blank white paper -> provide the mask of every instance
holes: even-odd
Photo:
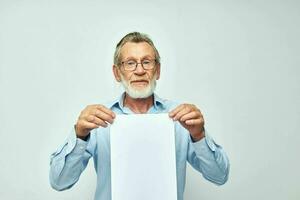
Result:
[[[112,200],[177,200],[177,194],[176,171],[175,143],[174,124],[167,114],[132,114],[130,115],[117,115],[115,120],[110,129],[111,155],[111,162]]]

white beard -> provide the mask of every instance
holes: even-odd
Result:
[[[157,75],[155,74],[153,78],[147,86],[143,89],[136,89],[130,85],[130,83],[124,79],[123,75],[121,73],[121,82],[126,92],[131,98],[135,99],[142,98],[146,98],[152,95],[153,94],[156,87],[156,79]]]

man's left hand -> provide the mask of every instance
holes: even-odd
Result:
[[[204,136],[205,138],[204,127],[204,120],[203,116],[201,112],[195,105],[191,104],[181,104],[169,113],[169,116],[175,121],[179,121],[182,126],[188,130],[192,137],[194,141],[195,142],[201,140]]]

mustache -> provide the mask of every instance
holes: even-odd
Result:
[[[148,75],[138,76],[133,76],[126,80],[126,79],[121,73],[121,77],[122,81],[128,82],[129,84],[133,82],[142,81],[144,81],[150,83],[156,80],[157,76],[157,74],[154,74],[152,78],[151,79]]]

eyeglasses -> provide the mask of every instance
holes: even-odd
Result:
[[[128,71],[132,71],[136,70],[136,69],[138,65],[139,64],[141,64],[144,70],[150,70],[154,68],[156,63],[156,59],[151,59],[153,60],[147,59],[143,60],[141,63],[138,63],[138,62],[134,60],[130,60],[121,62],[121,63],[124,68],[124,70]]]

